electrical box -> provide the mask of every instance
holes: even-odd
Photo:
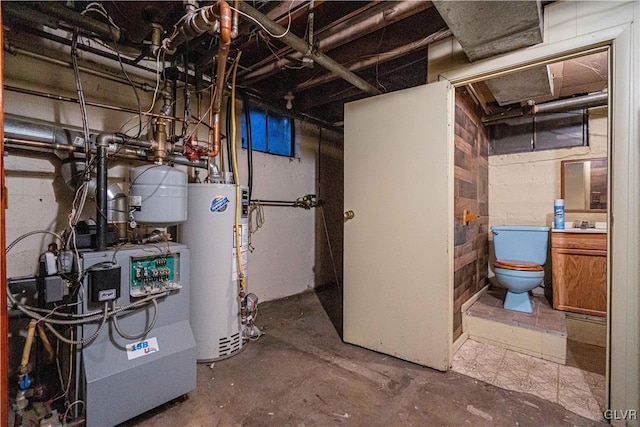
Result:
[[[89,282],[91,301],[95,303],[108,301],[120,298],[120,283],[121,267],[118,265],[101,265],[92,267],[89,276]]]
[[[130,275],[131,279],[130,288],[130,295],[133,297],[140,297],[172,290],[180,289],[179,278],[179,254],[166,254],[168,255],[143,257],[132,257],[130,264],[131,268]]]

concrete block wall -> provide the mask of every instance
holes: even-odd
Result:
[[[249,255],[248,289],[259,296],[262,301],[299,293],[314,286],[315,221],[313,211],[290,208],[265,208],[266,223],[253,237],[254,252]],[[65,228],[73,197],[60,176],[60,160],[52,154],[31,152],[9,149],[5,158],[9,206],[6,226],[8,243],[28,231],[43,229],[59,232]],[[306,194],[315,193],[317,152],[320,134],[317,127],[301,122],[296,127],[299,150],[298,158],[281,157],[254,152],[254,198],[290,200]],[[17,54],[6,55],[4,69],[6,85],[64,95],[73,98],[77,97],[72,69]],[[5,113],[76,127],[82,126],[79,105],[9,91],[5,92]],[[138,109],[130,86],[81,73],[86,100]],[[45,251],[51,239],[43,234],[26,238],[7,255],[8,278],[35,273],[39,254]],[[137,115],[89,107],[89,128],[96,131],[114,132],[133,127],[137,124]],[[127,190],[128,170],[139,163],[128,161],[117,161],[109,169],[110,181],[121,182]],[[134,81],[146,82],[152,89],[155,85],[155,74],[128,69]],[[238,149],[241,182],[247,183],[246,150]],[[151,104],[152,92],[139,91],[142,109],[146,111]],[[83,217],[95,217],[95,204],[88,202]],[[58,58],[70,61],[68,49],[59,50]],[[238,103],[238,141],[240,141],[240,121],[241,103]],[[199,140],[206,140],[207,133],[204,127],[198,133]],[[96,60],[83,52],[83,59]],[[205,95],[202,106],[209,105]]]

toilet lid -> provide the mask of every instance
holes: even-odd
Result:
[[[544,271],[544,268],[539,264],[531,262],[512,260],[495,260],[494,267],[512,270],[529,271]]]

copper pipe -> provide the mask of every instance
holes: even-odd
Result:
[[[220,113],[225,84],[226,63],[231,43],[232,23],[231,10],[228,4],[224,1],[218,1],[213,7],[214,13],[217,11],[220,17],[220,38],[216,66],[216,88],[211,101],[211,110],[209,138],[209,144],[210,150],[208,154],[209,157],[216,157],[220,151]]]

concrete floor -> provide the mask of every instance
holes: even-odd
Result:
[[[197,365],[197,389],[179,401],[173,401],[126,424],[133,426],[169,426],[270,425],[323,426],[344,424],[385,426],[408,425],[512,425],[529,426],[578,425],[583,426],[602,425],[569,412],[558,405],[527,394],[508,391],[451,371],[443,373],[341,342],[341,296],[333,289],[315,293],[307,293],[261,304],[257,323],[266,334],[256,342],[250,342],[240,354],[214,364],[213,369],[206,365]]]

